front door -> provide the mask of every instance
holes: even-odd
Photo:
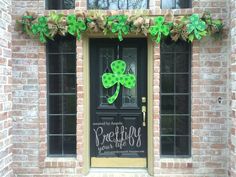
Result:
[[[114,39],[90,39],[90,123],[90,147],[91,167],[147,167],[147,115],[146,111],[147,101],[147,43],[146,39],[141,38],[139,39],[125,39],[121,42]]]

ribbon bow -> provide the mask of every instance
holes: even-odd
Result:
[[[49,30],[47,22],[47,18],[44,16],[38,18],[38,22],[34,24],[33,24],[31,29],[33,34],[35,35],[39,34],[39,38],[40,42],[45,43],[46,41],[46,37],[49,37]]]
[[[158,43],[160,43],[161,39],[161,35],[163,34],[164,36],[168,36],[168,35],[170,32],[169,26],[164,24],[165,20],[165,18],[161,16],[156,17],[154,20],[154,24],[156,25],[151,26],[149,30],[150,33],[152,37],[156,37],[155,41]]]
[[[207,27],[206,28],[206,23],[202,20],[200,18],[198,14],[194,14],[189,17],[190,22],[191,23],[187,24],[187,30],[188,34],[194,33],[194,35],[193,37],[190,37],[190,40],[193,40],[194,36],[197,38],[199,40],[203,37],[201,36],[206,36],[207,32],[205,31]]]
[[[111,64],[111,68],[113,72],[114,73],[104,73],[102,76],[102,83],[103,85],[106,89],[111,87],[117,84],[117,87],[115,92],[114,95],[107,99],[108,103],[111,104],[116,100],[119,94],[120,90],[120,86],[122,85],[127,88],[130,89],[135,87],[136,83],[136,79],[134,74],[124,74],[126,69],[126,64],[123,60],[119,60],[119,59],[117,60],[112,62]]]
[[[86,26],[83,20],[80,18],[77,19],[76,15],[72,14],[73,15],[68,15],[67,18],[68,28],[68,32],[72,35],[77,35],[77,39],[80,40],[81,38],[81,32],[85,31],[86,30]]]

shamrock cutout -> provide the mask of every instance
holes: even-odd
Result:
[[[123,32],[126,36],[128,34],[129,30],[129,25],[125,24],[127,23],[128,16],[126,15],[112,15],[114,16],[109,16],[107,20],[107,24],[111,27],[111,32],[114,33],[118,33],[118,38],[121,42],[123,39],[123,35],[122,37]]]
[[[115,92],[114,95],[107,99],[108,103],[111,104],[116,100],[119,94],[120,90],[120,86],[122,85],[127,88],[130,89],[135,87],[136,83],[136,78],[134,74],[124,74],[126,69],[126,63],[122,60],[118,60],[120,59],[113,61],[111,64],[111,68],[113,72],[114,73],[104,73],[102,76],[102,83],[103,85],[106,89],[111,87],[117,84],[117,87]]]
[[[154,39],[156,37],[155,41],[158,43],[160,43],[161,39],[161,35],[163,34],[164,36],[168,36],[168,35],[170,31],[169,26],[164,24],[165,20],[166,19],[162,16],[159,16],[154,19],[154,24],[156,25],[154,25],[149,28],[149,32]]]
[[[194,37],[194,36],[199,40],[208,33],[205,31],[207,27],[206,28],[206,23],[202,20],[200,18],[198,14],[193,14],[193,15],[189,17],[190,22],[191,23],[187,24],[187,30],[188,34],[194,33],[194,35],[190,36],[190,41],[193,41]]]
[[[80,18],[77,19],[76,15],[72,14],[73,15],[68,15],[67,18],[68,28],[68,32],[72,35],[77,35],[77,39],[80,40],[81,36],[81,32],[85,31],[86,30],[86,26],[84,21]]]
[[[31,29],[33,34],[35,35],[39,34],[39,38],[40,42],[45,43],[46,41],[46,37],[49,37],[49,30],[47,22],[47,18],[44,16],[38,18],[38,23],[33,24]]]

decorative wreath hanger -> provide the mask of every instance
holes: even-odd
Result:
[[[183,16],[174,16],[171,14],[167,14],[164,16],[156,16],[156,17],[145,15],[126,15],[122,14],[118,15],[109,15],[102,13],[99,11],[89,11],[86,13],[79,13],[66,15],[52,12],[47,16],[38,16],[34,13],[26,12],[22,17],[18,24],[22,31],[31,37],[35,37],[39,38],[40,42],[45,43],[49,40],[53,40],[56,35],[64,36],[69,34],[75,36],[80,40],[83,33],[93,33],[102,32],[106,35],[114,35],[118,37],[119,41],[122,41],[124,36],[131,33],[136,34],[140,33],[151,37],[156,43],[160,43],[161,39],[169,36],[173,41],[182,40],[191,42],[202,39],[205,36],[213,36],[217,37],[221,35],[223,30],[223,24],[221,19],[213,19],[209,13],[204,13],[203,15],[195,14]]]

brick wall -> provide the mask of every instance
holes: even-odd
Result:
[[[160,52],[159,45],[156,45],[154,51],[154,78],[153,83],[154,91],[153,95],[154,101],[153,123],[154,125],[154,166],[155,176],[166,177],[201,177],[205,176],[214,177],[227,177],[228,153],[227,145],[228,133],[229,103],[229,59],[228,55],[229,41],[226,35],[222,40],[218,41],[208,38],[200,42],[193,42],[192,73],[192,158],[186,159],[161,159],[159,148],[160,144],[159,93]],[[83,163],[83,126],[84,109],[83,102],[84,88],[83,63],[82,42],[77,42],[77,85],[78,104],[77,108],[78,112],[77,117],[77,159],[49,158],[46,157],[47,149],[47,143],[46,130],[47,126],[46,107],[46,71],[45,48],[42,44],[21,34],[15,30],[12,35],[12,65],[13,89],[12,93],[13,107],[12,117],[14,121],[13,124],[13,162],[14,171],[17,176],[47,176],[51,175],[60,176],[77,176],[81,174],[81,167]],[[193,9],[181,10],[174,10],[175,14],[182,14],[196,12],[201,13],[204,9],[209,10],[217,17],[223,18],[228,26],[229,12],[229,1],[213,0],[193,0]],[[44,14],[44,0],[33,1],[25,0],[13,0],[13,24],[26,10]],[[160,10],[160,0],[152,0],[150,3],[151,12],[156,13],[165,14],[167,10]],[[86,0],[76,0],[76,9],[86,9]],[[222,97],[222,103],[218,103],[218,97]],[[73,12],[73,10],[64,12],[66,13]],[[233,168],[233,159],[231,167]]]
[[[232,116],[230,136],[230,142],[229,140],[230,147],[229,145],[230,151],[230,157],[229,176],[235,177],[236,175],[236,128],[235,130],[236,126],[236,2],[233,0],[231,0],[231,30],[229,31],[231,35],[231,49],[230,47],[231,55],[231,79],[232,85],[231,83],[232,89]]]
[[[12,78],[11,43],[11,33],[10,29],[11,23],[11,0],[1,0],[0,3],[0,177],[8,177],[14,175],[11,167],[12,161],[12,138],[11,134],[12,128],[11,114],[12,104],[12,97],[11,88]]]
[[[14,30],[12,34],[12,72],[13,82],[12,86],[13,92],[12,90],[13,109],[12,113],[13,123],[13,161],[14,161],[13,165],[14,173],[20,176],[23,174],[35,174],[39,173],[39,148],[39,125],[39,116],[40,116],[38,111],[39,107],[39,82],[38,75],[39,53],[42,46],[35,40],[30,39],[24,35],[19,32]],[[33,11],[38,13],[43,12],[44,6],[44,0],[39,1],[13,0],[13,23],[14,25],[20,14],[21,16],[26,10]]]

